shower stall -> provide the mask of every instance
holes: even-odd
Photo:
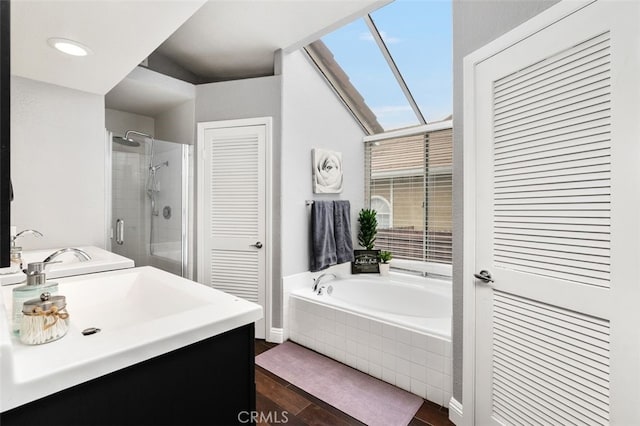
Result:
[[[109,131],[107,137],[110,142],[110,156],[111,215],[109,231],[111,251],[134,260],[136,266],[150,265],[181,276],[189,277],[188,266],[188,214],[189,174],[189,145],[157,140],[147,133],[130,130],[123,136],[115,136]]]

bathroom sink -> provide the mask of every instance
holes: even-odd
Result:
[[[10,331],[12,287],[1,287],[0,308],[0,412],[4,411],[93,379],[256,321],[262,317],[262,309],[259,305],[152,267],[147,266],[58,279],[60,294],[66,296],[70,325],[67,335],[57,341],[37,346],[24,345]],[[85,336],[82,331],[91,327],[100,328],[100,332]]]
[[[56,257],[54,261],[59,261],[62,263],[54,263],[46,268],[47,279],[66,277],[91,273],[108,271],[126,268],[131,268],[135,266],[133,260],[127,258],[97,247],[91,246],[82,246],[76,247],[84,251],[91,256],[91,260],[85,261],[81,261],[71,252],[64,253]],[[31,250],[23,251],[22,256],[24,268],[26,268],[28,263],[41,261],[61,248],[51,248],[53,249]],[[22,273],[15,273],[11,274],[0,274],[0,286],[9,285],[19,283],[25,280],[25,275]]]
[[[83,284],[60,287],[59,293],[66,296],[70,312],[72,311],[74,321],[80,329],[95,327],[107,332],[117,331],[123,328],[136,326],[151,321],[176,315],[192,309],[200,308],[212,302],[206,296],[211,296],[209,289],[202,286],[195,290],[206,290],[194,293],[194,289],[175,280],[173,274],[165,274],[154,268],[137,268],[127,273],[117,274],[117,279],[110,275],[106,276],[97,275],[94,279],[76,279]],[[114,316],[114,310],[119,313]]]

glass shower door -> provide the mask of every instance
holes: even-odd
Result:
[[[186,277],[187,231],[186,227],[187,211],[188,146],[170,142],[156,141],[153,164],[147,176],[146,193],[148,202],[149,234],[149,260],[148,264]]]
[[[111,251],[134,260],[136,266],[153,266],[181,276],[187,276],[188,245],[187,240],[189,157],[189,145],[140,138],[140,146],[125,146],[120,143],[112,142],[111,160],[111,194]]]

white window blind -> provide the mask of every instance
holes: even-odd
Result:
[[[445,129],[417,135],[399,137],[365,143],[365,199],[370,207],[377,210],[382,206],[380,213],[376,248],[391,251],[395,259],[451,264],[452,228],[452,177],[451,173],[452,153],[452,129]]]

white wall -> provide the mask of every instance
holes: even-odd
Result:
[[[195,140],[195,100],[189,100],[175,107],[169,109],[159,114],[155,118],[155,139],[185,144],[193,145]]]
[[[274,122],[280,120],[280,76],[264,77],[204,84],[196,86],[196,122],[239,119],[266,116],[274,116]]]
[[[281,204],[282,224],[281,237],[283,250],[282,255],[282,275],[287,276],[309,270],[309,250],[310,208],[305,205],[306,200],[325,200],[342,199],[351,201],[352,235],[357,235],[357,214],[364,204],[364,156],[363,131],[302,50],[283,56],[282,73],[282,155],[281,170],[282,190]],[[344,169],[344,188],[342,194],[312,194],[312,165],[311,152],[312,148],[322,148],[342,152]]]
[[[154,118],[122,111],[111,109],[105,109],[105,125],[108,130],[114,133],[114,136],[124,136],[127,130],[132,130],[147,134],[154,135],[155,131],[155,122]]]
[[[11,76],[11,171],[15,195],[12,205],[12,224],[17,226],[19,231],[26,228],[34,228],[43,233],[45,238],[23,237],[19,243],[26,249],[84,245],[105,246],[105,120],[104,97],[19,77]]]
[[[463,177],[462,161],[463,155],[463,90],[462,77],[464,56],[476,50],[556,3],[559,0],[501,0],[497,1],[453,0],[453,41],[454,103],[453,178],[454,185],[453,194],[454,227],[453,234],[453,320],[452,333],[453,345],[453,396],[458,402],[462,402],[462,367],[463,349],[462,344],[463,314],[462,273],[463,255],[462,251],[463,231],[462,227],[463,221],[462,185]],[[465,348],[466,352],[474,348]]]

